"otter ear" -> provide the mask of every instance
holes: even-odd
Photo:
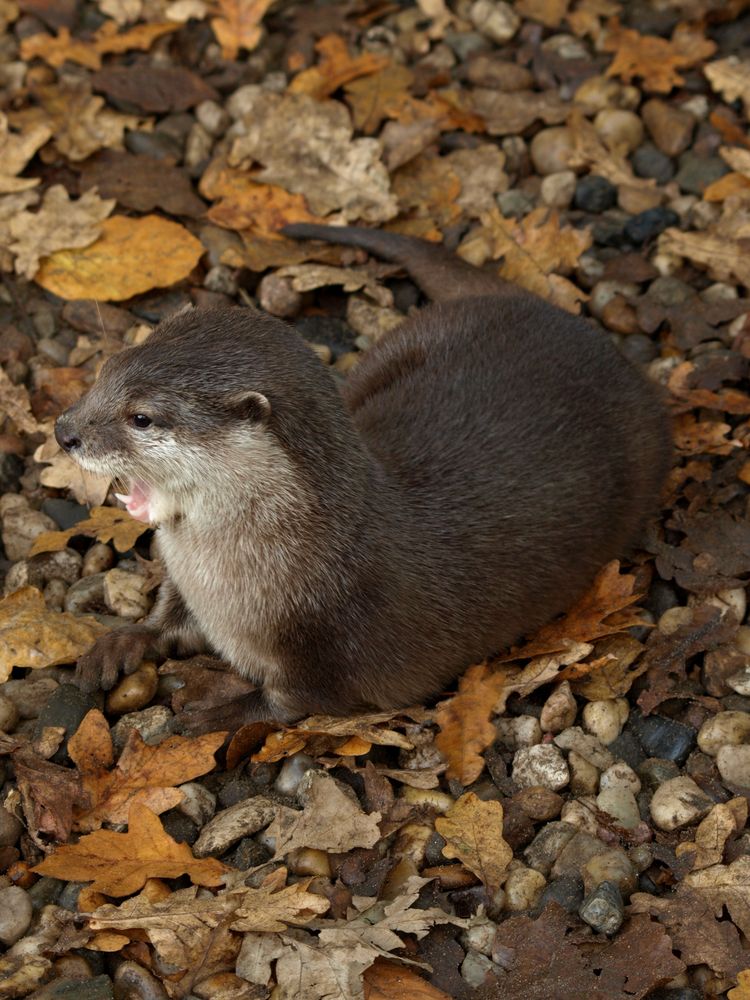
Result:
[[[269,420],[271,413],[271,405],[269,399],[261,393],[249,390],[244,392],[235,393],[229,398],[228,403],[231,412],[239,419],[245,420],[256,423],[265,423]]]

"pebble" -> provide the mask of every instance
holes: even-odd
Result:
[[[65,597],[68,587],[62,580],[50,580],[43,590],[44,601],[49,609],[56,611],[62,611]]]
[[[732,788],[741,788],[750,791],[750,743],[739,746],[725,746],[720,749],[716,757],[716,764],[724,784]]]
[[[503,44],[513,38],[521,25],[521,19],[510,4],[499,0],[477,0],[472,5],[469,12],[470,19],[475,28],[484,36],[499,44]]]
[[[549,882],[541,894],[537,903],[536,913],[541,912],[550,901],[556,903],[569,913],[576,913],[583,901],[584,897],[583,883],[579,875],[570,875],[557,878]]]
[[[750,743],[750,714],[733,711],[725,711],[718,713],[704,722],[699,731],[697,739],[698,745],[703,752],[711,756],[716,756],[722,747],[733,746]]]
[[[460,936],[461,943],[467,951],[473,951],[487,955],[491,955],[498,925],[486,917],[477,917],[475,921],[462,932]]]
[[[609,279],[597,281],[592,290],[589,305],[590,312],[597,318],[601,319],[607,305],[617,297],[620,296],[625,299],[636,297],[639,293],[639,288],[635,283]]]
[[[170,724],[174,714],[166,706],[160,705],[155,705],[138,712],[131,712],[119,719],[111,729],[114,748],[119,751],[125,746],[129,735],[132,730],[136,730],[147,745],[156,745],[171,734]]]
[[[631,160],[634,172],[638,177],[656,180],[657,184],[662,185],[666,184],[674,177],[675,168],[670,158],[654,145],[650,143],[644,143],[633,153]]]
[[[92,709],[97,707],[95,699],[90,695],[84,694],[74,684],[64,683],[55,689],[49,697],[39,714],[35,731],[36,739],[40,736],[45,727],[62,727],[68,739],[76,732],[87,713]],[[66,758],[66,750],[64,744],[52,759],[61,764]]]
[[[518,792],[513,798],[518,805],[532,820],[545,821],[553,819],[559,815],[563,805],[563,798],[552,790],[539,786],[531,786]]]
[[[495,724],[497,739],[501,746],[516,750],[541,743],[542,737],[542,732],[539,720],[533,716],[527,715],[523,715],[509,718],[501,717]]]
[[[685,827],[703,818],[710,810],[714,803],[690,777],[680,776],[669,780],[656,789],[650,803],[651,816],[655,824],[662,830],[669,831]]]
[[[524,192],[518,189],[513,188],[496,196],[496,201],[500,210],[504,217],[516,218],[526,216],[534,207],[534,202],[532,198]]]
[[[638,774],[642,781],[643,787],[649,790],[653,790],[662,784],[679,775],[679,768],[673,761],[656,758],[647,758],[638,768]]]
[[[652,240],[666,229],[679,223],[679,216],[672,210],[662,206],[658,206],[639,213],[631,218],[624,227],[624,233],[627,240],[637,246]]]
[[[95,542],[88,550],[84,556],[81,572],[81,577],[87,577],[96,574],[102,573],[111,568],[114,563],[114,553],[110,546],[101,542]]]
[[[576,174],[571,170],[564,170],[559,172],[547,175],[542,182],[540,192],[543,203],[551,207],[566,208],[571,204],[576,190]]]
[[[112,612],[120,617],[133,621],[142,617],[147,613],[149,606],[149,596],[143,591],[146,584],[146,578],[136,573],[132,573],[115,567],[104,574],[103,590],[105,604]]]
[[[585,706],[582,715],[583,727],[592,734],[605,746],[611,743],[619,736],[623,726],[628,717],[629,707],[626,699],[606,699],[588,702]]]
[[[265,796],[257,796],[239,802],[220,812],[205,825],[193,848],[194,857],[201,857],[221,855],[230,847],[244,837],[252,835],[264,828],[273,820],[277,807],[273,800]]]
[[[104,592],[104,573],[99,572],[84,576],[69,588],[64,603],[64,610],[76,615],[94,612],[100,612],[105,609]]]
[[[696,742],[696,731],[691,727],[672,719],[659,715],[644,716],[635,711],[630,714],[628,726],[634,734],[648,757],[653,757],[674,761],[679,764],[684,763]]]
[[[574,146],[574,138],[571,129],[566,126],[556,126],[541,130],[533,138],[530,145],[530,156],[537,173],[543,176],[560,172],[568,168]]]
[[[532,89],[534,85],[534,76],[528,69],[502,58],[499,54],[495,53],[477,55],[467,66],[467,79],[475,86],[496,89],[505,92],[512,92]]]
[[[610,150],[628,155],[632,152],[642,143],[644,136],[644,128],[640,117],[632,111],[613,108],[606,108],[598,112],[594,120],[594,126],[598,135]]]
[[[565,822],[573,825],[591,835],[596,836],[599,828],[599,824],[596,815],[596,798],[586,795],[566,802],[561,811],[560,818]]]
[[[23,830],[23,825],[19,819],[9,811],[4,806],[0,805],[0,847],[11,847],[15,845]]]
[[[528,865],[546,876],[548,876],[558,856],[568,843],[578,832],[575,826],[566,822],[554,821],[543,826],[523,853]]]
[[[57,526],[50,516],[29,507],[27,499],[19,494],[7,494],[0,498],[0,521],[2,525],[2,540],[7,558],[12,562],[16,562],[27,557],[36,538],[44,532],[57,530]]]
[[[633,363],[644,366],[648,364],[659,356],[659,350],[657,346],[650,338],[643,334],[638,333],[634,333],[627,336],[624,340],[621,346],[622,353]]]
[[[739,671],[726,678],[726,685],[738,695],[746,697],[750,696],[750,663]],[[0,729],[3,729],[2,724],[0,724]],[[2,711],[0,707],[0,718]]]
[[[484,985],[488,975],[495,977],[502,970],[488,957],[480,953],[469,951],[461,965],[461,976],[471,988],[477,989]]]
[[[604,770],[615,762],[615,757],[596,737],[583,731],[580,727],[570,727],[554,738],[554,744],[564,750],[574,751],[600,771]]]
[[[670,157],[676,157],[687,149],[690,144],[696,123],[696,119],[690,112],[657,98],[645,102],[641,109],[642,119],[654,142],[660,151]]]
[[[616,819],[619,825],[626,829],[633,829],[641,823],[641,818],[634,792],[624,787],[613,787],[602,789],[596,799],[597,808]]]
[[[727,173],[729,169],[722,159],[717,156],[701,157],[688,150],[679,157],[679,168],[674,180],[683,191],[701,196],[706,188]]]
[[[216,807],[216,797],[203,785],[197,782],[187,782],[177,787],[183,793],[183,800],[176,808],[193,822],[198,828],[202,828],[214,815]]]
[[[3,694],[0,694],[0,731],[8,734],[13,732],[21,719],[17,708],[13,701]]]
[[[258,300],[261,308],[272,315],[282,318],[291,318],[296,316],[300,311],[302,304],[302,295],[293,288],[291,279],[273,274],[267,274],[261,280],[258,287]]]
[[[569,783],[570,773],[566,762],[560,751],[553,744],[537,744],[537,745],[520,749],[514,755],[512,770],[512,778],[517,787],[524,788],[537,785],[556,791],[565,787]]]
[[[308,770],[319,767],[311,756],[303,753],[297,753],[285,760],[274,783],[274,788],[279,794],[292,797],[296,795],[300,782]]]
[[[168,995],[157,978],[150,973],[145,967],[133,961],[121,961],[113,977],[114,996],[116,1000],[167,1000]]]
[[[600,790],[616,788],[626,788],[635,794],[641,790],[641,782],[635,771],[623,761],[618,761],[602,773],[600,780]]]
[[[0,890],[0,940],[6,947],[10,947],[24,935],[28,929],[33,915],[32,903],[28,893],[19,887],[15,886],[8,886]]]
[[[691,601],[689,597],[689,606],[707,604],[720,610],[723,617],[730,615],[739,623],[743,621],[747,608],[747,595],[744,587],[721,590],[714,594],[698,597]]]
[[[123,714],[127,712],[140,710],[149,704],[155,695],[158,687],[158,675],[154,662],[144,662],[132,673],[122,678],[116,686],[108,695],[106,701],[107,710],[115,714]]]
[[[545,877],[537,870],[523,866],[518,866],[511,870],[504,884],[504,888],[506,895],[506,908],[511,911],[518,912],[532,909],[536,904],[547,883]]]
[[[195,108],[194,111],[196,119],[209,134],[216,138],[220,137],[228,127],[231,122],[230,116],[221,105],[214,101],[210,100],[200,102]]]
[[[627,88],[617,81],[602,75],[597,75],[588,78],[576,89],[574,96],[574,102],[582,106],[586,115],[592,115],[606,108],[618,108],[628,106],[629,92],[634,88]]]
[[[578,911],[580,918],[596,931],[610,936],[616,933],[622,924],[624,917],[624,902],[619,889],[615,884],[608,882],[603,882],[590,892],[581,905]]]
[[[575,751],[571,750],[568,755],[568,763],[571,775],[570,788],[574,795],[580,796],[595,793],[599,785],[600,776],[599,770],[586,759]]]
[[[579,180],[576,186],[574,200],[575,207],[583,211],[597,214],[614,207],[617,202],[617,188],[605,178],[593,174],[589,174]]]
[[[31,675],[23,679],[6,681],[3,687],[3,694],[13,702],[19,714],[21,719],[37,719],[52,695],[57,689],[59,685],[57,680],[49,676],[35,676]]]
[[[13,493],[19,489],[19,480],[24,471],[24,465],[22,460],[16,455],[9,453],[0,453],[0,493]]]
[[[80,579],[83,561],[79,553],[68,547],[56,552],[41,553],[29,560],[29,570],[30,582],[36,586],[47,583],[53,580],[59,580],[69,585]]]
[[[565,681],[556,687],[547,699],[542,709],[539,722],[543,732],[559,733],[573,724],[577,714],[578,706],[575,698],[572,693],[569,682]]]

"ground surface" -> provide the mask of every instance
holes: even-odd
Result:
[[[351,998],[644,998],[750,997],[750,641],[745,588],[750,575],[748,327],[750,208],[750,6],[742,0],[666,0],[658,4],[587,0],[284,3],[188,0],[0,0],[0,501],[6,597],[0,604],[0,943],[0,997]],[[197,739],[168,736],[171,715],[189,701],[215,702],[245,687],[211,660],[146,664],[105,699],[84,697],[69,683],[73,662],[103,629],[145,614],[161,575],[145,531],[117,509],[107,482],[85,482],[49,440],[52,419],[90,385],[102,360],[187,303],[253,302],[291,321],[339,375],[420,299],[401,273],[352,251],[295,244],[275,235],[284,222],[312,219],[380,225],[437,240],[593,322],[668,391],[678,455],[661,521],[634,562],[605,568],[588,598],[504,662],[473,666],[444,701],[391,717],[308,720],[290,731],[248,726],[222,751],[223,733]]]

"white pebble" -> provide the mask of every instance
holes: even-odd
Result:
[[[690,777],[680,776],[665,782],[656,790],[650,804],[651,815],[654,823],[662,830],[669,831],[682,828],[700,820],[710,811],[714,803]]]
[[[570,775],[568,766],[560,751],[553,744],[540,744],[518,750],[514,756],[512,772],[513,780],[519,789],[537,785],[557,791],[563,788],[569,783]]]

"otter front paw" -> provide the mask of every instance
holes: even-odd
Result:
[[[91,693],[99,689],[107,691],[111,689],[117,681],[120,673],[131,673],[138,668],[147,652],[156,643],[156,634],[153,630],[141,625],[129,625],[115,630],[99,638],[91,649],[78,660],[75,675],[75,684],[85,693]]]
[[[171,720],[171,730],[176,733],[192,736],[202,735],[209,732],[226,731],[230,736],[243,726],[257,721],[270,721],[274,719],[274,713],[262,690],[257,690],[227,702],[207,709],[194,702],[190,703]]]

